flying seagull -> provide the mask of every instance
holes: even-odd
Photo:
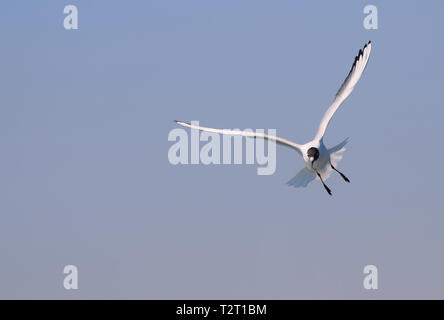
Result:
[[[194,129],[211,132],[232,135],[240,135],[255,138],[261,138],[274,141],[279,144],[295,149],[303,158],[305,165],[287,184],[296,187],[306,187],[313,179],[319,179],[323,185],[328,194],[333,195],[330,189],[324,182],[330,175],[335,170],[348,184],[350,181],[343,173],[336,169],[337,165],[342,158],[345,149],[344,147],[347,142],[347,139],[334,147],[327,149],[323,142],[323,136],[332,117],[344,100],[350,95],[365,69],[369,59],[371,50],[371,41],[369,41],[359,52],[355,59],[348,75],[338,91],[333,102],[325,113],[319,125],[314,139],[307,143],[301,145],[280,137],[268,135],[261,133],[248,132],[237,130],[228,130],[209,128],[175,120],[177,124]]]

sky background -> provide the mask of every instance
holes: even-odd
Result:
[[[0,3],[0,298],[113,299],[299,299],[328,298],[343,299],[444,298],[443,169],[444,150],[441,146],[443,110],[443,1],[434,1],[146,1],[7,1]],[[339,167],[352,181],[348,185],[335,173],[327,181],[334,194],[330,198],[317,180],[304,189],[289,188],[286,183],[304,164],[299,155],[290,149],[277,146],[277,171],[272,176],[257,176],[257,165],[171,165],[168,160],[168,134],[175,126],[173,120],[199,120],[202,125],[224,128],[276,128],[278,135],[302,144],[312,139],[319,122],[349,70],[357,52],[369,39],[373,42],[372,55],[362,79],[331,121],[324,140],[329,148],[350,136],[349,146]],[[79,9],[79,31],[63,29],[63,8],[72,3]],[[363,268],[370,263],[379,267],[379,290],[365,290]],[[64,265],[75,264],[79,271],[79,290],[64,290]],[[365,30],[363,7],[369,3],[378,7],[379,30]]]

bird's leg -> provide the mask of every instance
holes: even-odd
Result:
[[[343,173],[338,170],[332,165],[331,160],[330,162],[331,168],[340,174],[343,179],[347,182],[350,183],[350,181]]]
[[[324,182],[321,176],[317,170],[313,168],[317,174],[321,181],[325,189],[328,193],[330,195],[332,195],[332,193],[330,189],[328,187]]]

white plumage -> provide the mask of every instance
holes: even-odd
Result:
[[[350,71],[348,75],[338,91],[333,102],[326,111],[319,125],[315,136],[313,140],[305,144],[301,145],[280,137],[268,135],[261,133],[248,132],[237,130],[233,130],[217,129],[199,126],[180,121],[175,121],[180,125],[194,129],[211,132],[232,135],[239,135],[272,140],[279,144],[292,148],[301,154],[305,163],[305,167],[300,170],[297,175],[290,180],[287,184],[295,187],[306,187],[310,182],[316,178],[320,180],[329,194],[331,195],[330,189],[325,185],[324,181],[330,176],[333,171],[337,171],[344,179],[345,181],[349,182],[348,178],[335,168],[342,158],[345,151],[345,146],[347,139],[332,148],[327,149],[323,142],[323,137],[332,117],[344,100],[350,95],[365,69],[369,59],[371,50],[371,42],[369,41],[359,52],[355,59]]]

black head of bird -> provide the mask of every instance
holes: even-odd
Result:
[[[319,150],[316,148],[312,147],[308,149],[307,154],[307,155],[311,162],[312,163],[318,159],[319,157]]]

